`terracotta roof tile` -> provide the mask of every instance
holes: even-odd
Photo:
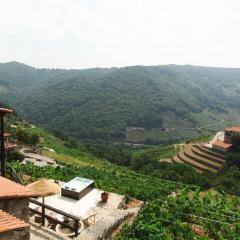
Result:
[[[213,145],[214,146],[221,147],[219,148],[227,149],[231,147],[232,145],[233,144],[229,144],[222,142],[224,141],[217,140],[219,141],[214,142]]]
[[[12,135],[9,133],[4,132],[4,137],[10,137]]]
[[[0,177],[0,199],[10,199],[32,197],[38,197],[42,195],[38,192],[30,189],[26,187],[16,183],[3,177]]]
[[[228,127],[230,128],[225,128],[224,131],[227,132],[239,132],[240,134],[240,127]]]
[[[29,224],[25,223],[25,222],[20,220],[13,216],[1,210],[0,211],[0,233],[7,232],[13,230],[21,229],[24,228],[29,227]]]
[[[13,111],[11,109],[1,108],[0,109],[0,113],[12,113]]]

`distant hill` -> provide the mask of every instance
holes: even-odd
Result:
[[[239,111],[240,101],[240,69],[231,69],[173,65],[161,66],[138,66],[119,68],[75,70],[49,69],[38,69],[16,62],[0,64],[0,100],[14,106],[23,117],[32,122],[55,130],[62,131],[80,139],[89,140],[122,140],[126,138],[127,141],[152,143],[169,142],[215,131],[227,125],[239,124],[240,115]],[[125,135],[125,127],[136,127],[145,129],[143,133],[134,133]]]

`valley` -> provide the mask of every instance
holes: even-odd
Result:
[[[67,135],[79,141],[102,141],[144,143],[150,145],[156,145],[188,140],[199,136],[213,133],[227,126],[238,125],[240,117],[238,97],[240,89],[239,80],[239,69],[212,68],[204,67],[170,65],[160,66],[136,66],[120,68],[102,68],[79,70],[49,69],[38,69],[16,62],[0,64],[0,100],[12,106],[19,112],[20,116],[35,124],[54,130],[60,135]],[[126,132],[126,128],[144,128],[144,132]]]
[[[79,236],[93,240],[92,233],[105,234],[117,240],[140,239],[178,239],[182,240],[209,239],[237,239],[240,234],[238,227],[240,217],[239,158],[239,150],[235,148],[223,155],[206,146],[221,138],[222,133],[215,136],[216,132],[222,130],[227,126],[238,125],[240,116],[236,103],[238,84],[238,71],[233,69],[231,86],[226,84],[224,79],[228,74],[228,70],[183,66],[131,67],[120,69],[58,70],[37,69],[17,63],[9,63],[0,67],[1,95],[1,107],[14,106],[15,112],[7,118],[5,129],[17,148],[7,154],[8,166],[12,168],[25,185],[43,178],[65,183],[77,177],[93,179],[95,188],[108,193],[112,202],[113,196],[123,196],[127,207],[136,202],[142,203],[138,210],[119,208],[111,213],[106,209],[97,206],[101,213],[91,227],[85,229]],[[207,82],[201,77],[202,73],[211,74]],[[227,88],[234,95],[223,95]],[[128,216],[130,211],[135,211],[134,219]],[[211,93],[203,87],[210,83]],[[197,82],[190,76],[189,71],[197,78]],[[182,75],[184,71],[189,73],[183,79]],[[217,85],[214,81],[215,77],[220,79]],[[185,88],[188,88],[188,94],[184,94]],[[199,88],[197,93],[192,90]],[[113,224],[113,218],[118,222]]]
[[[234,0],[181,0],[116,0],[91,1],[83,0],[43,0],[39,1],[21,0],[1,0],[0,15],[0,180],[0,240],[240,240],[240,46],[240,1]]]
[[[149,239],[153,236],[157,239],[192,239],[233,239],[239,235],[238,226],[240,200],[239,201],[240,190],[238,186],[238,160],[239,152],[233,152],[224,160],[219,159],[219,154],[211,152],[199,144],[213,138],[208,135],[193,139],[187,143],[136,148],[129,146],[100,143],[83,143],[77,146],[70,145],[69,138],[58,138],[55,133],[33,125],[20,119],[16,113],[6,119],[6,128],[11,134],[12,139],[20,149],[26,148],[19,153],[15,151],[8,153],[8,164],[14,168],[25,184],[36,181],[43,178],[56,180],[62,182],[67,182],[77,176],[90,179],[94,179],[96,188],[101,189],[109,193],[111,197],[116,195],[125,196],[127,206],[137,201],[143,201],[141,209],[134,219],[122,218],[122,214],[135,209],[117,209],[109,216],[106,209],[99,208],[101,215],[96,218],[96,222],[80,234],[78,239],[86,238],[95,239],[91,237],[91,231],[101,233],[113,234],[115,240],[140,239]],[[201,160],[204,156],[212,159],[211,167],[215,171],[205,171],[208,169],[196,169],[190,164],[162,162],[158,159],[173,158],[181,153],[181,148],[185,145],[184,151],[191,151],[197,154],[196,163]],[[118,219],[119,223],[113,228],[109,221],[113,219]],[[27,157],[23,162],[21,152]],[[222,135],[217,134],[214,141]],[[125,221],[129,224],[120,226]],[[27,158],[37,159],[31,161]],[[218,164],[219,160],[223,165]],[[35,139],[34,143],[31,139]]]

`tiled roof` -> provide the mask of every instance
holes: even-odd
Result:
[[[0,109],[0,113],[12,113],[13,111],[11,109],[1,108]]]
[[[227,132],[239,132],[240,134],[240,127],[228,127],[230,128],[225,128],[224,131]]]
[[[0,199],[8,199],[23,198],[38,197],[42,195],[36,191],[30,189],[26,187],[16,183],[3,177],[0,177]]]
[[[13,230],[21,229],[24,228],[29,227],[29,224],[25,223],[25,222],[20,220],[13,216],[1,210],[0,211],[0,233],[7,232]]]
[[[5,131],[4,136],[4,137],[8,137],[12,135],[10,133],[6,133]]]
[[[219,141],[214,142],[213,145],[214,146],[221,147],[219,148],[225,149],[229,149],[232,145],[233,144],[228,144],[223,142],[223,141],[218,140]]]

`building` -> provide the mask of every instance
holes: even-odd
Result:
[[[239,142],[240,145],[240,127],[229,127],[224,129],[224,136],[223,140],[218,139],[216,142],[212,143],[212,148],[220,152],[225,153],[229,151],[232,147],[232,146],[236,146]]]
[[[212,144],[212,148],[216,150],[217,151],[224,153],[228,152],[231,148],[232,146],[232,144],[226,143],[220,140],[218,140]]]
[[[0,240],[8,240],[12,239],[17,240],[28,240],[30,237],[30,225],[27,223],[5,212],[1,210],[0,211]]]
[[[239,137],[240,139],[240,127],[231,127],[229,128],[225,128],[224,131],[224,141],[225,143],[234,144],[234,139],[235,137]]]
[[[30,237],[29,229],[30,229],[28,224],[29,220],[29,199],[32,197],[39,197],[40,195],[39,193],[3,177],[0,177],[0,240],[28,240]]]

